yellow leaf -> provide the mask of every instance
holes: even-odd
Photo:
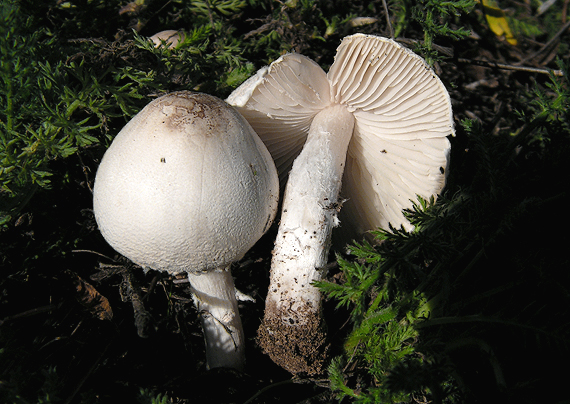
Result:
[[[512,32],[510,28],[504,12],[499,8],[497,2],[493,0],[481,0],[486,18],[490,28],[496,35],[500,37],[504,35],[505,38],[509,44],[513,45],[517,45],[517,41]]]

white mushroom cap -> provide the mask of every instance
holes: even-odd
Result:
[[[350,223],[358,223],[360,232],[378,227],[388,229],[388,222],[397,227],[410,227],[401,210],[411,206],[411,200],[416,201],[418,195],[427,198],[440,192],[444,187],[450,148],[448,137],[454,133],[453,117],[449,95],[441,81],[421,57],[389,39],[360,35],[354,35],[343,40],[328,74],[333,90],[335,102],[345,104],[355,117],[355,128],[348,152],[342,192],[348,199],[343,213],[351,218]]]
[[[355,127],[348,151],[341,195],[348,199],[341,212],[344,233],[345,225],[353,226],[358,233],[378,228],[388,229],[389,223],[396,227],[412,228],[402,213],[402,209],[410,207],[418,195],[427,198],[440,192],[444,186],[450,146],[447,136],[454,134],[453,117],[449,95],[440,80],[422,58],[392,40],[370,35],[357,34],[345,38],[337,50],[335,60],[327,75],[311,60],[300,55],[285,55],[273,63],[263,74],[263,80],[258,78],[249,100],[239,99],[238,109],[252,125],[272,154],[281,177],[288,173],[292,163],[302,148],[313,116],[325,106],[332,104],[343,104],[355,116]],[[231,95],[227,102],[235,103]]]
[[[275,168],[268,152],[248,123],[234,109],[218,98],[204,94],[181,91],[162,96],[150,103],[123,128],[105,154],[97,172],[94,190],[94,211],[99,228],[107,242],[119,252],[141,266],[173,273],[206,271],[226,266],[242,257],[270,226],[275,215],[278,199],[278,182]]]
[[[261,69],[231,94],[226,101],[238,109],[260,136],[273,158],[283,184],[294,160],[303,147],[312,121],[316,114],[331,104],[330,86],[325,73],[318,64],[303,55],[295,54],[288,54],[281,57],[269,66]]]
[[[165,41],[166,46],[171,49],[176,47],[179,43],[185,39],[185,36],[183,32],[176,30],[164,30],[153,35],[149,38],[155,45],[155,47],[160,47]]]

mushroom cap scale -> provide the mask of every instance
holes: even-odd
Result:
[[[97,172],[94,190],[94,209],[98,225],[106,241],[119,252],[141,266],[173,273],[206,271],[226,266],[242,257],[270,226],[276,212],[278,197],[278,182],[275,168],[268,152],[251,127],[234,109],[221,100],[209,95],[182,91],[166,95],[151,102],[123,128],[105,154]]]

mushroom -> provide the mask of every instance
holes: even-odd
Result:
[[[185,37],[184,32],[176,30],[164,30],[153,35],[149,38],[154,44],[157,48],[164,44],[167,48],[172,49],[176,48],[180,42],[184,41]]]
[[[200,314],[205,336],[208,368],[227,367],[242,369],[244,365],[244,339],[230,264],[242,258],[271,225],[276,213],[279,193],[277,172],[268,151],[245,119],[224,101],[210,95],[181,91],[157,98],[140,111],[118,134],[105,154],[97,171],[94,188],[94,209],[96,221],[104,238],[114,249],[140,266],[174,274],[187,272],[194,300]]]
[[[236,106],[260,136],[274,159],[282,182],[286,181],[280,223],[272,259],[269,288],[263,322],[259,330],[259,343],[276,363],[293,373],[317,374],[322,370],[327,348],[321,312],[321,294],[312,282],[323,279],[330,246],[332,229],[340,225],[339,210],[344,235],[356,235],[378,228],[412,228],[401,211],[412,206],[418,195],[427,198],[440,192],[444,186],[450,143],[447,138],[454,130],[450,98],[443,84],[422,58],[392,40],[375,36],[357,34],[345,38],[339,46],[334,62],[327,75],[315,62],[299,54],[287,54],[261,70],[230,95],[227,101]]]

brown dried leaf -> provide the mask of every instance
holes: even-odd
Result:
[[[101,294],[90,284],[78,276],[73,273],[73,280],[77,293],[76,297],[79,303],[83,306],[95,317],[101,320],[111,320],[113,316],[112,308],[107,298]]]

